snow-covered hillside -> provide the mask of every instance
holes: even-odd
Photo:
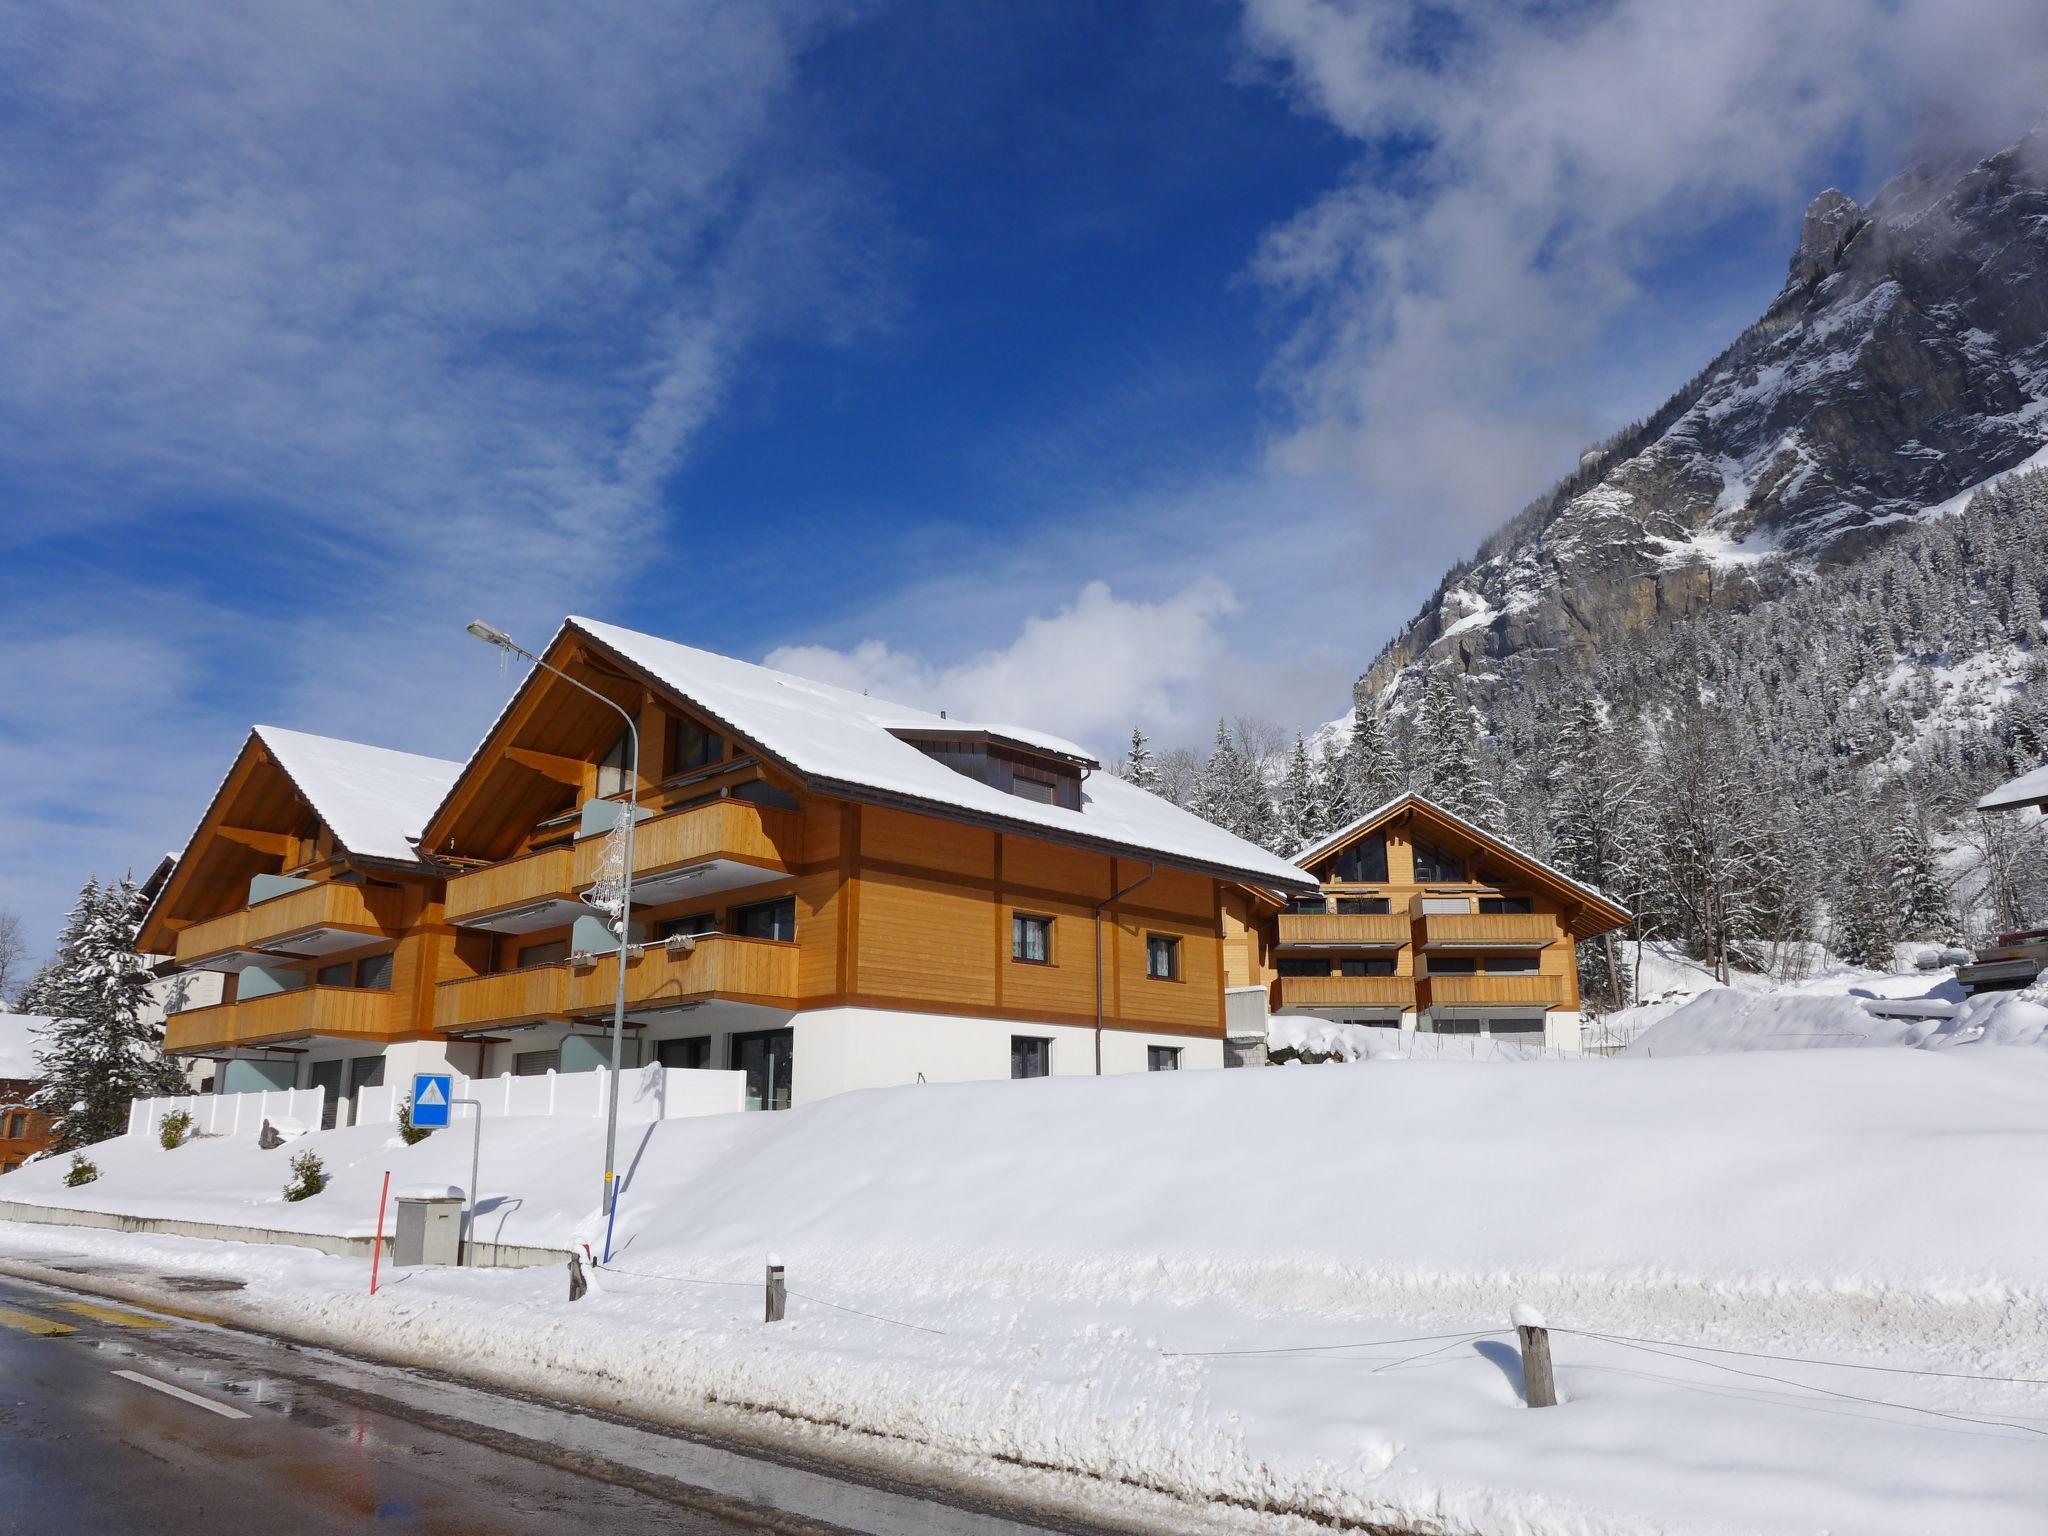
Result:
[[[877,1435],[909,1454],[991,1458],[1161,1491],[1255,1529],[1317,1529],[1274,1512],[1456,1533],[1784,1530],[2013,1533],[2038,1529],[2048,1465],[2028,1424],[2048,1424],[2048,1392],[2019,1384],[1863,1373],[1858,1364],[2027,1377],[2048,1345],[2048,1232],[2031,1178],[1997,1176],[2048,1159],[2048,1051],[1817,1052],[1490,1065],[1435,1062],[920,1087],[851,1094],[789,1113],[664,1123],[633,1133],[615,1264],[592,1299],[570,1306],[559,1271],[409,1274],[371,1301],[362,1263],[263,1249],[15,1225],[0,1228],[5,1253],[99,1253],[250,1279],[249,1316],[646,1412],[683,1414],[742,1403]],[[220,1141],[167,1151],[138,1138],[102,1146],[98,1183],[68,1192],[48,1164],[0,1178],[0,1197],[365,1232],[385,1168],[403,1185],[462,1183],[468,1138],[444,1133],[413,1149],[370,1127],[304,1137],[336,1176],[328,1192],[294,1207],[278,1198],[289,1154]],[[580,1120],[488,1125],[482,1186],[486,1235],[527,1243],[595,1242],[599,1126]],[[1504,1332],[1517,1301],[1549,1314],[1565,1405],[1528,1412]],[[792,1321],[762,1328],[761,1270],[771,1252],[788,1267]],[[1839,1364],[1736,1362],[1779,1380],[1742,1379],[1701,1345]]]

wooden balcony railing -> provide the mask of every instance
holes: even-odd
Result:
[[[261,949],[281,938],[318,929],[337,929],[360,932],[365,943],[397,935],[403,920],[404,891],[333,882],[322,882],[183,929],[176,938],[176,959],[187,966],[228,953]]]
[[[1396,948],[1409,943],[1412,931],[1411,919],[1405,914],[1344,914],[1284,913],[1279,916],[1278,937],[1280,946],[1332,948],[1353,947],[1364,949]]]
[[[1563,1008],[1569,1003],[1566,977],[1535,974],[1430,977],[1426,982],[1427,1000],[1431,1007],[1482,1007],[1486,1006]]]
[[[1374,977],[1278,977],[1276,1007],[1308,1007],[1327,1008],[1349,1006],[1363,1008],[1413,1010],[1418,1000],[1414,978],[1408,976]]]
[[[575,888],[576,849],[563,847],[532,853],[451,878],[446,884],[445,909],[448,921],[458,925],[495,912],[550,899],[570,900]]]
[[[671,951],[661,944],[650,945],[628,960],[627,993],[629,1007],[652,1007],[713,997],[788,1007],[797,999],[797,946],[793,943],[715,934],[699,937],[692,952]],[[600,1014],[612,1007],[617,983],[616,956],[599,956],[594,965],[570,970],[568,1009],[575,1014]]]
[[[1557,941],[1562,936],[1557,917],[1546,914],[1451,914],[1433,913],[1422,916],[1424,948],[1533,948]]]
[[[441,982],[436,988],[433,1023],[439,1032],[567,1017],[568,968],[563,962],[492,974]]]
[[[166,1022],[166,1051],[185,1052],[282,1041],[307,1036],[335,1036],[384,1041],[406,1033],[408,1021],[400,1018],[390,991],[331,987],[307,987],[173,1014]]]

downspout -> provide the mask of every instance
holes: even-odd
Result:
[[[1104,1018],[1104,998],[1101,921],[1104,911],[1154,878],[1157,872],[1157,865],[1149,864],[1146,876],[1094,906],[1093,913],[1095,961],[1094,1071],[1097,1076],[1102,1075],[1102,1053]]]

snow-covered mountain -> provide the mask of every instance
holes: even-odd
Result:
[[[1468,676],[1482,705],[1500,681],[1537,682],[1582,670],[1609,643],[1703,611],[1749,608],[1780,594],[1806,570],[1856,559],[1893,533],[1948,509],[1959,494],[2033,457],[2048,441],[2048,130],[2039,129],[2014,147],[1974,165],[1921,166],[1892,181],[1867,208],[1838,191],[1823,192],[1808,209],[1785,287],[1763,316],[1651,417],[1588,453],[1575,473],[1512,520],[1467,564],[1455,569],[1360,679],[1361,694],[1402,697],[1421,664],[1450,665]]]

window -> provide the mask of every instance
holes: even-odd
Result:
[[[1181,975],[1180,949],[1181,940],[1174,936],[1151,934],[1147,940],[1147,976],[1152,979],[1179,980]]]
[[[656,1046],[656,1060],[662,1068],[703,1069],[709,1067],[709,1036],[658,1042]]]
[[[602,798],[625,793],[628,787],[628,768],[632,752],[631,734],[622,732],[618,739],[599,761],[596,778],[596,796]]]
[[[1320,895],[1295,895],[1289,899],[1286,911],[1291,914],[1300,915],[1323,915],[1327,910],[1325,899]]]
[[[325,987],[353,987],[378,990],[389,990],[392,978],[393,955],[387,953],[363,957],[353,961],[339,961],[320,967],[314,974],[314,984]]]
[[[21,1139],[27,1135],[27,1115],[22,1112],[14,1112],[7,1115],[5,1132],[7,1139]]]
[[[1052,918],[1017,913],[1013,915],[1013,960],[1026,963],[1051,964],[1051,944]]]
[[[349,1062],[348,1075],[348,1094],[352,1099],[361,1089],[382,1086],[384,1081],[385,1058],[381,1055],[354,1058]]]
[[[1011,1074],[1013,1079],[1040,1078],[1049,1075],[1051,1040],[1046,1038],[1013,1036],[1011,1040]]]
[[[1019,797],[1049,806],[1059,802],[1058,782],[1051,776],[1028,769],[1015,768],[1012,775],[1012,792]]]
[[[1494,1019],[1489,1022],[1489,1032],[1495,1036],[1542,1036],[1545,1027],[1544,1020],[1539,1017],[1522,1017],[1524,1018]]]
[[[1383,958],[1345,958],[1340,963],[1342,975],[1348,977],[1390,977],[1396,974],[1394,961],[1391,957]]]
[[[1477,960],[1472,957],[1443,957],[1431,956],[1427,962],[1429,974],[1433,976],[1472,975],[1477,974]]]
[[[1475,1019],[1455,1019],[1439,1018],[1434,1021],[1434,1032],[1441,1035],[1478,1035],[1481,1031],[1483,1021]]]
[[[1282,977],[1328,977],[1331,973],[1331,962],[1328,958],[1280,957],[1275,961],[1276,973]]]
[[[1490,974],[1524,974],[1537,972],[1539,968],[1539,957],[1534,954],[1505,954],[1485,957],[1485,971]]]
[[[1375,834],[1357,842],[1338,856],[1335,866],[1336,880],[1346,883],[1385,883],[1388,879],[1386,844],[1384,834]]]
[[[1464,858],[1418,840],[1413,848],[1416,879],[1418,883],[1462,882],[1467,878]]]
[[[679,935],[702,936],[717,932],[716,914],[711,911],[666,919],[656,924],[654,930],[655,939],[665,939]]]
[[[793,1030],[782,1029],[732,1035],[729,1044],[731,1068],[742,1072],[745,1078],[744,1105],[749,1110],[774,1111],[788,1109],[793,1101]]]
[[[560,1050],[556,1049],[522,1051],[514,1054],[513,1075],[517,1077],[541,1076],[549,1072],[559,1070]]]
[[[724,744],[721,736],[694,720],[686,718],[670,718],[667,729],[666,774],[672,776],[719,762],[724,756]]]
[[[785,897],[777,900],[736,908],[733,914],[733,931],[740,936],[781,941],[793,941],[795,937],[795,906],[793,897]]]
[[[1529,914],[1532,910],[1531,898],[1518,896],[1481,896],[1478,901],[1478,911],[1483,914]]]
[[[1389,899],[1384,897],[1340,897],[1336,900],[1336,911],[1342,915],[1387,915],[1391,910]]]
[[[1147,1046],[1147,1069],[1152,1072],[1180,1070],[1181,1048],[1175,1047]]]
[[[517,950],[517,968],[521,969],[566,961],[569,953],[569,940],[563,939],[524,945]]]

